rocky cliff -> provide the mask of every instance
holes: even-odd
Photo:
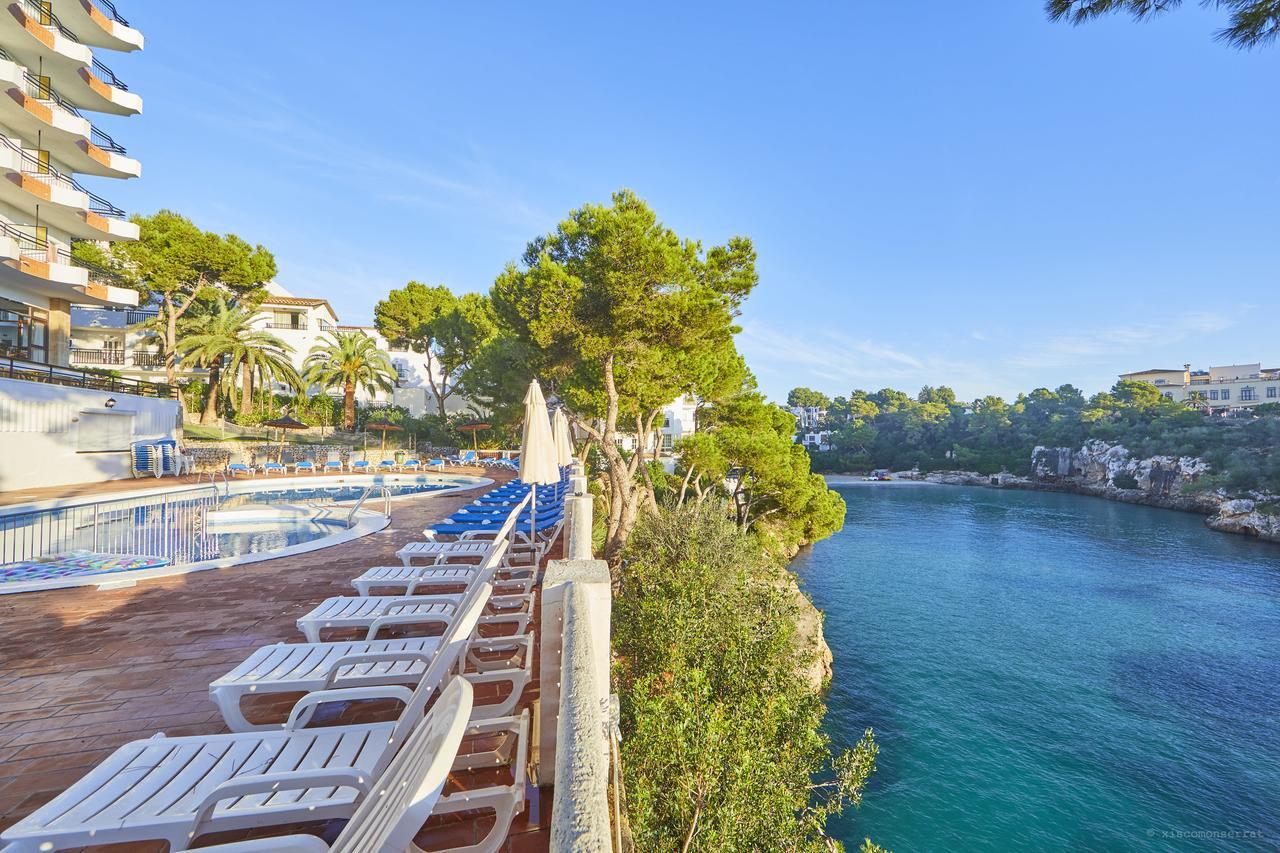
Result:
[[[1155,456],[1135,459],[1124,446],[1093,439],[1077,451],[1062,447],[1035,447],[1032,456],[1032,474],[1024,487],[1076,492],[1110,499],[1199,513],[1208,516],[1206,524],[1216,530],[1245,534],[1280,543],[1280,516],[1263,512],[1274,504],[1274,497],[1267,495],[1231,499],[1220,490],[1197,490],[1189,487],[1211,470],[1209,464],[1196,457]],[[1008,483],[1016,487],[1022,483]]]

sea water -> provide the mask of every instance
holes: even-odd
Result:
[[[844,531],[802,553],[793,564],[808,593],[826,614],[825,634],[835,656],[827,728],[839,746],[850,746],[871,726],[880,744],[879,766],[860,808],[832,822],[831,832],[854,850],[865,835],[896,852],[958,850],[1260,850],[1280,848],[1280,546],[1208,530],[1198,516],[1071,495],[923,485],[865,485],[841,487],[849,511]]]

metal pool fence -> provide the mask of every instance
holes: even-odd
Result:
[[[98,501],[58,508],[0,515],[0,564],[23,562],[74,551],[167,558],[174,563],[196,562],[218,557],[218,539],[208,531],[207,514],[218,507],[219,496],[216,488],[211,486],[195,492]]]

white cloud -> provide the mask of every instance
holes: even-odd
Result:
[[[1067,335],[1053,336],[1029,349],[1010,357],[1007,361],[1012,366],[1024,369],[1040,369],[1115,362],[1121,356],[1138,356],[1142,350],[1161,345],[1181,342],[1193,335],[1221,332],[1235,324],[1235,318],[1224,314],[1207,312],[1188,312],[1162,321],[1151,321],[1109,326]]]

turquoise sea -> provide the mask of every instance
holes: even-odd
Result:
[[[879,766],[859,809],[833,823],[833,833],[853,850],[865,835],[897,853],[913,851],[1280,850],[1280,546],[1207,530],[1198,516],[1078,496],[923,485],[866,485],[839,488],[849,506],[845,530],[801,554],[793,565],[816,604],[826,612],[826,634],[835,658],[827,728],[839,745],[852,745],[865,727],[875,728],[881,747]]]

